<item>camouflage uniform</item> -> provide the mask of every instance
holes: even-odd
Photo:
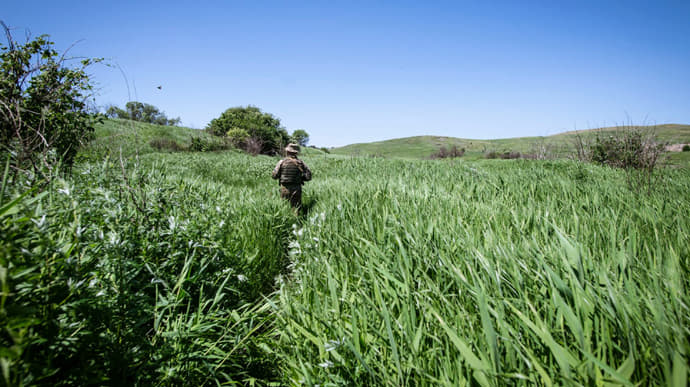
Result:
[[[302,186],[305,181],[311,180],[311,172],[304,162],[296,157],[299,150],[299,146],[295,144],[289,144],[286,150],[288,157],[278,162],[272,174],[273,179],[279,179],[281,198],[288,200],[293,208],[299,209],[301,206]]]

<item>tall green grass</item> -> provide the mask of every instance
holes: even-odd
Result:
[[[623,171],[567,161],[410,161],[306,155],[315,178],[304,187],[305,211],[297,218],[279,195],[269,175],[277,159],[229,153],[148,153],[127,159],[88,157],[74,168],[72,176],[39,188],[3,185],[0,195],[0,328],[0,368],[5,384],[115,384],[206,385],[229,384],[386,385],[564,385],[686,385],[688,368],[688,288],[690,177],[687,169],[664,169],[649,196],[629,190]]]
[[[277,198],[266,195],[267,190],[234,180],[235,171],[242,170],[247,181],[255,178],[246,170],[249,164],[259,168],[254,159],[213,155],[173,154],[140,157],[139,162],[113,160],[79,165],[69,180],[56,179],[40,193],[19,186],[3,187],[0,203],[0,284],[2,291],[0,309],[1,345],[0,360],[3,382],[8,385],[54,384],[59,385],[200,385],[280,380],[274,357],[261,348],[272,342],[273,316],[260,299],[275,289],[274,277],[285,271],[288,264],[286,251],[294,216]]]
[[[339,160],[312,168],[323,173],[310,187],[316,205],[293,245],[294,274],[281,290],[277,307],[284,327],[281,340],[286,375],[292,383],[366,385],[638,384],[682,386],[686,382],[690,317],[687,297],[690,221],[688,170],[665,171],[661,186],[650,196],[640,196],[626,188],[624,176],[618,171],[570,162],[495,162],[473,163],[404,162],[375,159]]]

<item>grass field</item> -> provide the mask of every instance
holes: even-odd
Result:
[[[3,234],[2,316],[5,327],[1,359],[6,383],[212,385],[222,384],[269,385],[687,385],[689,346],[690,169],[670,168],[659,171],[649,192],[620,170],[566,160],[411,160],[329,155],[316,151],[303,157],[315,176],[305,187],[305,213],[298,217],[279,199],[277,185],[269,177],[277,158],[248,156],[237,152],[158,152],[154,149],[119,161],[119,142],[97,141],[67,179],[58,179],[38,196],[21,186],[4,187],[0,196],[0,228]],[[97,139],[130,130],[113,121],[97,132]],[[179,132],[180,143],[190,133],[182,129],[140,127],[156,136]],[[127,133],[122,146],[143,134]]]

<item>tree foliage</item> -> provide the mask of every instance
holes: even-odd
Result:
[[[237,128],[231,128],[226,134],[231,143],[238,148],[242,148],[246,142],[250,138],[249,133],[245,129]]]
[[[41,35],[21,45],[15,42],[8,27],[0,21],[5,32],[7,46],[0,44],[0,146],[11,155],[11,165],[15,172],[23,171],[46,177],[51,175],[40,171],[51,171],[56,165],[71,166],[80,145],[92,135],[97,118],[89,112],[88,103],[93,87],[85,68],[101,59],[85,59],[80,61],[77,67],[69,67],[64,52],[61,56],[53,47],[48,35]]]
[[[176,126],[180,124],[181,120],[179,117],[175,118],[169,118],[155,106],[149,104],[136,101],[126,102],[125,109],[121,109],[116,106],[109,106],[106,110],[106,116],[114,118],[127,119],[154,124],[168,126]]]
[[[277,153],[289,142],[290,138],[285,128],[281,126],[280,119],[267,112],[263,112],[257,107],[251,105],[244,107],[232,107],[223,112],[220,117],[212,120],[209,124],[206,130],[215,135],[220,136],[225,136],[230,133],[237,134],[242,134],[241,130],[245,130],[249,137],[244,141],[253,144],[253,148],[259,147],[261,154],[273,154]]]
[[[307,146],[307,145],[309,141],[309,134],[304,130],[302,129],[298,129],[293,132],[292,136],[292,140],[302,146]]]

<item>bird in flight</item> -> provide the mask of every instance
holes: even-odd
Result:
[[[160,84],[158,87],[157,85],[157,89],[161,90],[162,88],[162,87]]]

